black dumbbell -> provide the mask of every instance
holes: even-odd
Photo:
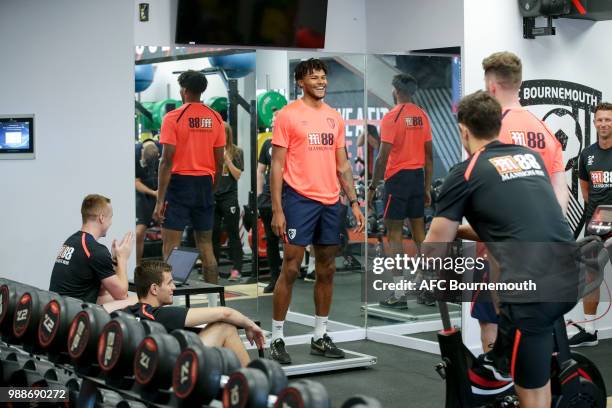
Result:
[[[55,370],[55,366],[50,362],[34,358],[27,359],[20,369],[16,370],[11,376],[10,381],[11,385],[19,387],[30,387],[45,388],[49,387],[47,380],[47,378],[57,378],[57,374]]]
[[[116,311],[111,314],[112,319],[104,326],[100,334],[98,346],[97,360],[100,367],[107,376],[107,378],[116,377],[132,376],[133,370],[134,353],[146,335],[157,333],[162,334],[166,333],[164,326],[157,322],[148,320],[139,320],[134,315],[121,311]]]
[[[342,408],[382,408],[381,403],[377,400],[373,398],[361,395],[356,395],[351,397],[343,403]]]
[[[100,387],[96,392],[96,396],[95,401],[96,399],[95,407],[116,407],[125,398],[118,393],[114,391]]]
[[[241,366],[240,362],[235,354],[229,349],[213,347],[208,347],[202,345],[192,345],[183,350],[177,359],[173,372],[172,384],[175,395],[181,402],[189,404],[209,404],[213,399],[221,397],[221,391],[230,374],[238,370]]]
[[[330,399],[324,386],[319,383],[309,380],[300,380],[290,384],[289,386],[280,392],[274,405],[274,408],[327,408],[331,407]]]
[[[73,407],[77,406],[78,399],[81,388],[82,380],[77,377],[68,380],[65,385],[68,392],[69,402],[69,407]]]
[[[119,402],[116,406],[116,408],[146,408],[146,405],[140,402],[131,400],[124,400]]]
[[[31,359],[31,356],[28,355],[19,350],[6,350],[0,352],[0,386],[4,386],[11,385],[11,378],[15,372],[22,369],[25,363]]]
[[[31,288],[24,292],[18,300],[15,310],[13,320],[13,334],[15,341],[22,343],[25,350],[32,352],[40,350],[38,343],[38,327],[46,305],[53,299],[59,299],[59,295],[53,292],[43,291]]]
[[[169,334],[161,334],[157,333],[149,335],[142,340],[135,352],[133,362],[134,377],[137,382],[142,385],[145,393],[150,390],[168,389],[172,384],[172,374],[173,368],[179,355],[182,350],[192,345],[202,344],[202,340],[196,333],[186,330],[175,330]]]
[[[76,314],[70,325],[67,341],[67,350],[73,364],[78,371],[82,373],[88,373],[94,370],[94,364],[97,363],[97,354],[98,341],[103,328],[110,320],[110,315],[100,306],[93,304],[86,304],[85,308]]]
[[[32,287],[16,282],[6,280],[0,287],[0,334],[6,341],[11,342],[14,340],[12,330],[14,313],[19,299],[25,291],[26,291]]]
[[[265,408],[273,406],[277,396],[287,385],[287,378],[281,366],[272,360],[260,358],[252,361],[246,368],[242,368],[230,375],[226,384],[223,390],[223,406],[226,408],[247,408]]]
[[[63,297],[65,298],[53,299],[45,305],[42,316],[39,322],[38,331],[38,342],[41,349],[45,350],[51,354],[59,355],[61,353],[67,353],[67,338],[71,322],[80,311],[83,310],[83,302],[77,299],[69,297]]]

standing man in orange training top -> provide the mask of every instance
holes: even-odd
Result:
[[[545,124],[529,111],[520,105],[519,94],[522,81],[522,63],[519,57],[510,52],[498,52],[492,54],[483,60],[482,64],[485,76],[485,90],[498,101],[502,108],[502,125],[499,135],[499,141],[508,144],[522,145],[538,152],[543,160],[557,200],[565,215],[569,199],[568,187],[565,177],[562,146]],[[489,345],[494,343],[497,336],[497,325],[498,317],[492,302],[480,302],[475,297],[471,315],[479,321],[481,328],[481,337],[485,351]],[[458,231],[458,237],[478,241],[478,237],[469,225],[461,225]],[[496,274],[496,266],[492,264],[492,275]]]
[[[383,117],[381,127],[381,146],[374,168],[374,172],[368,193],[368,204],[371,208],[375,191],[384,173],[385,208],[384,215],[390,250],[389,256],[393,257],[404,252],[403,243],[403,227],[405,218],[409,219],[413,239],[418,251],[425,237],[424,207],[431,205],[432,149],[432,139],[430,122],[425,112],[411,101],[417,89],[416,80],[409,74],[398,74],[392,79],[393,95],[396,106]],[[380,302],[381,306],[398,309],[407,309],[407,299],[404,290],[396,290],[387,299]],[[398,283],[403,277],[401,271],[393,270],[394,280]],[[417,300],[424,304],[424,299],[420,296]]]
[[[224,123],[220,115],[200,101],[201,95],[207,88],[207,80],[204,74],[190,70],[180,74],[178,78],[183,106],[170,112],[164,117],[161,130],[160,141],[164,146],[159,168],[158,197],[153,215],[162,223],[163,257],[167,259],[172,249],[179,246],[184,228],[191,223],[195,232],[195,239],[202,258],[203,276],[207,282],[218,283],[217,266],[212,247],[212,236],[214,200],[213,193],[217,187],[223,162],[225,139]]]
[[[543,122],[529,111],[520,105],[519,94],[522,81],[522,62],[515,54],[508,52],[497,52],[484,59],[482,63],[485,76],[486,91],[497,99],[502,107],[502,127],[499,134],[500,142],[525,146],[538,152],[543,159],[557,199],[564,213],[566,212],[569,198],[568,186],[566,181],[562,147],[560,143]]]
[[[315,316],[314,336],[311,341],[311,354],[334,358],[344,358],[344,352],[337,347],[327,333],[326,329],[332,298],[336,254],[339,250],[341,227],[341,205],[339,201],[340,185],[348,197],[359,231],[363,230],[365,220],[357,202],[352,172],[345,148],[345,124],[338,112],[323,102],[327,84],[327,66],[316,58],[298,63],[295,69],[295,80],[303,90],[303,97],[284,107],[276,116],[272,142],[273,146],[271,168],[272,230],[285,241],[284,256],[281,273],[274,290],[273,305],[272,340],[270,348],[271,357],[282,364],[291,364],[291,358],[285,348],[283,329],[286,315],[290,304],[293,285],[297,277],[306,246],[314,244],[316,256],[316,279],[314,288]]]

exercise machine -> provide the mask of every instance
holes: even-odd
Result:
[[[439,300],[438,305],[444,329],[437,334],[442,360],[435,368],[438,373],[446,382],[446,408],[489,407],[518,407],[519,403],[511,381],[499,381],[482,374],[482,368],[475,357],[462,341],[461,331],[451,325],[447,302]],[[570,350],[565,323],[561,317],[553,326],[555,353],[552,360],[551,377],[552,407],[556,408],[569,407],[587,407],[598,408],[606,406],[606,387],[600,372],[593,362],[581,354]],[[610,252],[612,244],[612,206],[599,206],[596,210],[587,231],[605,241],[604,248]]]

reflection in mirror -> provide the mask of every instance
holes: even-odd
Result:
[[[393,324],[399,325],[386,333],[400,336],[406,333],[425,332],[438,330],[440,316],[431,292],[408,286],[407,282],[417,282],[418,278],[410,260],[416,257],[433,215],[436,194],[449,168],[460,160],[461,150],[452,108],[460,96],[460,65],[458,56],[368,55],[367,60],[367,87],[368,125],[363,137],[358,141],[366,153],[369,211],[367,229],[368,281],[366,287],[368,328]],[[449,303],[449,311],[454,324],[459,324],[461,309],[460,303]],[[436,341],[433,333],[423,333],[421,337]],[[396,262],[382,264],[386,257]],[[411,323],[419,323],[418,328],[410,327]]]
[[[314,331],[316,337],[326,330],[335,342],[363,338],[364,317],[361,308],[362,279],[364,272],[362,249],[365,236],[363,232],[355,232],[358,214],[363,214],[364,194],[363,164],[358,161],[357,138],[363,126],[364,108],[364,56],[261,50],[257,53],[257,109],[259,116],[258,208],[260,227],[265,233],[265,257],[260,257],[259,270],[260,294],[258,316],[264,328],[271,330],[273,339],[283,336],[289,344],[309,343]],[[281,183],[282,201],[286,224],[285,237],[280,239],[273,233],[272,198],[270,191],[270,171],[275,155],[284,152],[285,160],[278,178]],[[324,77],[319,70],[309,71],[302,81],[295,81],[295,71],[298,63],[315,57],[324,63],[327,71]],[[344,138],[348,162],[338,177],[336,166],[337,143],[342,143]],[[302,155],[294,148],[297,141],[309,153]],[[279,149],[281,143],[288,145],[283,151]],[[310,104],[319,99],[325,104]],[[352,210],[350,199],[357,200]],[[344,182],[347,190],[339,187]]]
[[[257,286],[256,271],[247,228],[252,222],[254,203],[248,203],[256,188],[253,169],[255,151],[250,147],[255,125],[255,52],[247,50],[229,50],[193,48],[137,47],[135,72],[136,94],[135,110],[136,168],[137,259],[166,259],[173,264],[175,281],[181,275],[189,277],[175,291],[174,302],[179,305],[202,306],[219,304],[218,292],[222,290],[203,283],[225,286],[225,302],[251,317],[256,309]],[[195,264],[186,261],[176,254],[168,258],[175,247],[191,248],[201,254]],[[193,143],[192,134],[207,134],[211,143]],[[172,166],[164,166],[165,153],[172,156]],[[161,223],[155,212],[156,202],[164,218]],[[218,184],[213,192],[213,172],[218,176]],[[158,176],[162,173],[168,175],[168,180]],[[192,294],[183,296],[187,290]]]

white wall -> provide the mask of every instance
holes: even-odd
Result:
[[[366,49],[368,54],[406,53],[412,50],[460,46],[463,46],[463,0],[377,0],[364,2],[367,19],[367,31]],[[515,1],[503,0],[505,1],[491,1],[490,4],[507,3],[515,4]],[[344,41],[350,41],[349,37]],[[465,2],[469,4],[472,0]]]
[[[289,76],[288,52],[280,50],[257,50],[256,57],[256,82],[258,90],[263,89],[283,89],[288,91],[289,84],[288,80]]]
[[[176,13],[178,0],[148,0],[149,8],[149,21],[145,22],[140,22],[138,12],[139,8],[138,4],[144,2],[141,0],[135,0],[133,4],[134,43],[137,45],[146,45],[169,46],[174,44],[176,21]]]
[[[465,94],[484,88],[481,60],[494,52],[507,50],[516,53],[523,61],[523,80],[545,79],[567,81],[577,83],[600,90],[604,100],[612,100],[612,83],[609,79],[609,72],[612,65],[612,55],[601,50],[601,42],[603,38],[612,38],[612,21],[594,22],[578,20],[558,19],[553,23],[557,28],[557,36],[540,37],[534,40],[527,40],[522,38],[522,19],[515,1],[470,0],[465,2],[464,28],[465,32],[463,63]],[[464,334],[468,334],[467,343],[473,345],[479,344],[477,324],[471,319],[464,319]],[[604,319],[598,321],[601,337],[612,337],[612,314],[608,314]],[[564,153],[566,163],[570,156],[575,156],[579,150],[576,139],[571,139]],[[551,107],[531,106],[530,110],[540,117]],[[549,125],[564,127],[566,131],[573,129],[573,122],[568,125],[560,120],[552,123],[547,121]],[[582,115],[579,122],[582,127],[591,127],[591,139],[594,140],[595,130],[591,122],[585,123]],[[582,320],[582,307],[572,313],[573,320]],[[608,285],[612,286],[611,270],[606,271]],[[607,308],[607,302],[599,306],[600,315]],[[607,301],[608,295],[603,288],[602,300]],[[572,138],[574,133],[567,133]]]
[[[122,0],[55,0],[51,2],[28,0],[5,0],[0,3],[0,48],[3,54],[0,82],[0,110],[1,114],[32,113],[36,114],[36,160],[0,160],[1,226],[0,243],[1,275],[47,289],[56,253],[65,239],[80,228],[80,203],[87,193],[100,193],[112,198],[115,215],[109,238],[117,237],[134,228],[133,139],[134,86],[133,71],[133,5]]]
[[[366,4],[373,1],[361,0],[328,0],[325,47],[322,51],[334,53],[365,53],[368,33],[366,33],[367,22],[366,11]]]

